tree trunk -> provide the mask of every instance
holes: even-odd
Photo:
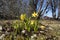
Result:
[[[60,20],[60,0],[58,2],[58,17]]]
[[[56,17],[56,0],[53,0],[52,3],[52,15],[55,20]]]

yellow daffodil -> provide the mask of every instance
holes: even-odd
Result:
[[[32,26],[35,22],[35,20],[31,20],[31,24]]]
[[[32,15],[32,17],[37,17],[38,15],[35,11]]]
[[[25,20],[26,14],[21,14],[20,18],[21,20]]]
[[[45,26],[40,26],[40,27],[43,31],[45,28]]]

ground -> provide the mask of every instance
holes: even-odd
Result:
[[[55,35],[59,38],[57,39],[60,40],[60,21],[54,20],[40,20],[40,23],[46,26],[48,26],[52,27],[57,34]],[[0,25],[3,25],[7,23],[7,22],[12,23],[13,21],[17,21],[15,20],[0,20]],[[52,35],[56,34],[52,32]],[[19,20],[18,19],[18,21],[19,21]],[[38,37],[38,39],[39,39],[39,38]]]

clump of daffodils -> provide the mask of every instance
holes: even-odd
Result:
[[[47,26],[40,24],[40,20],[37,19],[39,15],[37,14],[39,13],[34,12],[31,17],[27,17],[26,14],[21,14],[20,16],[20,20],[19,21],[17,20],[13,22],[12,27],[14,27],[14,30],[15,34],[18,34],[24,37],[26,36],[26,39],[30,39],[31,37],[31,40],[35,40],[39,34],[39,39],[42,40],[44,40],[45,39],[44,34],[46,34],[47,31],[48,33],[48,29],[52,30],[54,30],[50,27],[47,28]],[[2,27],[0,27],[0,30],[2,30]],[[45,33],[45,31],[46,31],[46,32]],[[50,33],[50,32],[49,31],[49,33]],[[41,34],[42,34],[42,35],[41,36]]]
[[[22,21],[25,20],[26,16],[26,14],[21,14],[20,18]]]
[[[34,12],[32,15],[32,17],[37,17],[38,15],[38,13]]]

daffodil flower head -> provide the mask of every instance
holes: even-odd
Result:
[[[26,14],[21,14],[20,18],[22,21],[25,20],[26,16]]]
[[[37,17],[38,15],[38,13],[34,12],[32,15],[32,17]]]
[[[35,20],[31,20],[31,24],[32,26],[35,22]]]

